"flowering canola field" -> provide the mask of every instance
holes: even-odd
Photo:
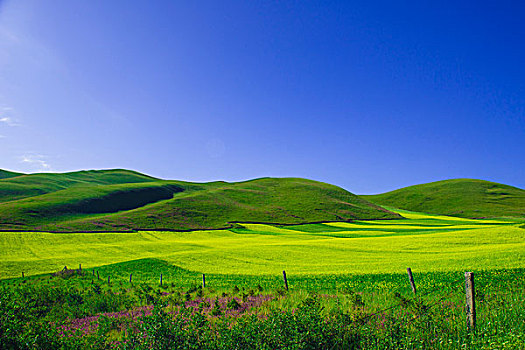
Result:
[[[203,273],[243,275],[275,275],[284,270],[293,275],[391,273],[402,272],[408,267],[421,272],[509,268],[525,267],[525,226],[523,222],[502,220],[475,220],[402,211],[397,211],[407,219],[326,223],[285,226],[262,224],[237,224],[234,229],[182,232],[144,231],[125,233],[61,233],[29,232],[0,232],[0,279],[20,276],[23,271],[26,276],[58,271],[65,266],[76,268],[81,263],[83,268],[87,268],[145,258],[157,258],[187,270]]]

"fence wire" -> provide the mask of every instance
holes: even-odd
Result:
[[[464,282],[464,277],[451,283],[451,287],[445,288],[445,290],[450,290],[446,295],[442,297],[437,301],[429,306],[425,311],[425,315],[432,307],[445,300],[449,296],[455,292],[454,288],[460,287]],[[397,304],[391,306],[387,308],[377,311],[372,314],[361,317],[357,320],[360,322],[364,322],[369,319],[375,316],[380,315],[388,311],[407,304],[407,300],[404,300]],[[425,292],[427,293],[420,294],[408,300],[411,302],[415,301],[419,298],[430,295],[443,290],[442,288],[435,289]],[[409,323],[423,316],[424,313],[409,321]]]

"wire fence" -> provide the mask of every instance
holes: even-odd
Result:
[[[401,307],[405,307],[409,304],[421,303],[423,298],[431,296],[435,294],[446,292],[437,300],[432,302],[431,304],[423,305],[420,313],[416,315],[412,319],[407,321],[408,324],[419,319],[429,312],[433,308],[445,300],[460,289],[464,293],[464,289],[465,278],[463,277],[450,283],[448,287],[442,288],[443,287],[435,288],[417,293],[411,298],[405,298],[399,295],[402,299],[400,302],[385,308],[375,311],[372,313],[359,317],[356,321],[360,323],[363,323],[376,316],[383,315],[388,311]],[[74,272],[83,273],[80,265],[78,270],[74,269],[69,269],[65,266],[61,273],[70,273]],[[285,289],[288,290],[286,274],[283,270]],[[162,285],[162,273],[159,277],[160,285]],[[101,280],[97,270],[97,279]],[[132,281],[131,273],[128,281]],[[93,269],[93,276],[95,276],[95,269]],[[205,287],[204,277],[203,279],[203,287]],[[109,275],[108,277],[108,285],[110,282]]]
[[[384,315],[389,311],[403,307],[411,306],[414,312],[413,318],[406,321],[409,324],[421,318],[432,311],[438,305],[451,297],[456,293],[461,294],[463,297],[468,296],[466,290],[467,288],[466,277],[462,277],[451,282],[445,287],[440,286],[428,289],[423,292],[417,292],[411,297],[405,297],[398,293],[395,296],[401,299],[399,302],[368,314],[359,317],[355,320],[360,323],[364,323],[377,316]],[[52,275],[56,276],[74,274],[85,275],[93,273],[93,280],[105,281],[106,278],[100,278],[98,271],[94,269],[86,270],[79,265],[79,269],[69,269],[65,266],[63,270]],[[509,292],[502,292],[498,289],[498,295],[505,296],[512,295],[515,293]],[[427,300],[431,297],[439,293],[441,294],[437,300]],[[112,282],[110,274],[106,276],[108,285]],[[129,275],[129,283],[132,283],[132,274]],[[160,275],[160,284],[162,287],[162,272]],[[206,287],[203,274],[203,288]],[[468,314],[468,301],[465,306]],[[283,276],[286,276],[285,272],[283,270]],[[285,277],[285,284],[287,282]],[[520,281],[519,277],[517,280]]]
[[[437,288],[418,295],[410,299],[406,299],[396,304],[391,306],[375,312],[371,314],[363,316],[358,319],[360,322],[364,322],[375,316],[382,315],[386,312],[399,307],[406,306],[408,302],[420,301],[422,297],[427,296],[434,294],[438,292],[443,292],[443,289],[437,289]],[[460,282],[464,284],[464,278],[452,282],[450,287],[445,289],[450,291],[435,302],[431,304],[426,306],[425,313],[429,311],[433,306],[435,306],[443,301],[452,294],[456,292],[455,288],[458,288]],[[421,314],[411,321],[413,321],[423,316],[423,314]]]

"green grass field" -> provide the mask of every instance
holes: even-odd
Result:
[[[233,229],[184,232],[147,231],[123,233],[73,233],[5,232],[0,235],[0,279],[19,277],[23,271],[27,276],[57,271],[66,266],[75,268],[80,263],[86,268],[147,258],[155,258],[188,271],[211,274],[242,275],[280,275],[282,269],[293,275],[394,273],[404,271],[408,266],[419,272],[442,271],[457,271],[525,267],[525,230],[523,223],[510,221],[478,220],[455,218],[400,211],[407,220],[359,221],[348,223],[343,222],[286,226],[255,224],[239,224]]]

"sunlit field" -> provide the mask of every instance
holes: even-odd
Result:
[[[523,348],[525,341],[523,337],[525,229],[520,221],[474,220],[399,211],[407,219],[294,225],[236,224],[233,229],[185,232],[85,233],[44,233],[26,232],[1,234],[0,329],[0,347],[19,348],[31,343],[35,348],[108,349],[170,349],[174,347],[217,349],[307,349],[314,348],[359,349],[377,348],[392,349]],[[476,284],[477,332],[470,332],[465,319],[465,272],[474,271]],[[406,275],[406,267],[412,267],[418,294],[413,294]],[[282,270],[287,272],[288,290],[284,283]]]
[[[19,277],[23,271],[26,276],[57,271],[65,266],[76,268],[80,263],[85,268],[145,258],[156,258],[186,270],[204,273],[250,275],[276,275],[285,269],[289,274],[300,275],[308,274],[389,273],[401,272],[408,267],[420,272],[443,271],[464,271],[470,269],[518,268],[525,266],[525,230],[522,222],[465,219],[399,211],[407,219],[403,220],[358,221],[350,223],[333,223],[280,226],[257,224],[237,224],[234,229],[185,232],[169,232],[147,231],[127,233],[80,233],[4,232],[0,234],[0,278]]]

